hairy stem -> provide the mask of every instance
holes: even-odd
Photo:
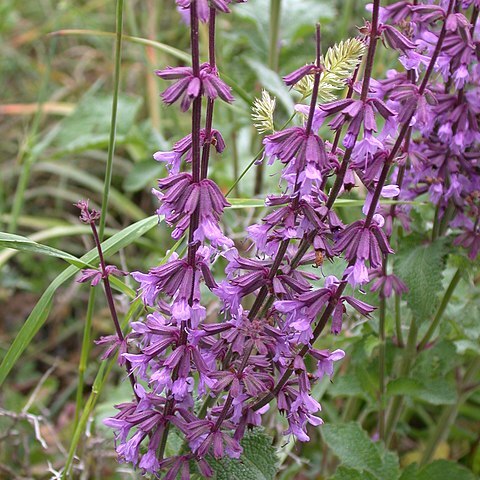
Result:
[[[447,289],[439,307],[427,331],[419,343],[418,348],[420,350],[424,349],[428,343],[431,339],[439,324],[455,290],[462,277],[462,272],[460,267],[455,273],[447,288]]]
[[[407,343],[399,370],[399,377],[403,377],[407,376],[416,354],[416,343],[418,332],[418,326],[415,317],[413,317],[410,327]],[[394,397],[389,406],[385,425],[385,444],[388,446],[391,440],[397,424],[403,410],[404,398],[399,395]]]

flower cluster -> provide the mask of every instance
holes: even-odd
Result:
[[[368,318],[375,308],[359,299],[366,283],[384,299],[407,292],[404,282],[386,269],[386,258],[394,253],[390,243],[395,218],[408,229],[408,206],[381,206],[380,197],[410,200],[427,193],[438,208],[438,228],[452,228],[456,235],[455,243],[468,248],[472,259],[480,249],[479,213],[480,201],[479,150],[480,76],[475,26],[450,2],[398,2],[382,9],[378,0],[371,5],[372,20],[359,30],[366,48],[364,76],[358,81],[358,53],[351,78],[345,79],[346,97],[318,105],[321,78],[326,74],[322,63],[319,26],[315,61],[284,77],[287,86],[312,78],[310,102],[295,109],[303,114],[302,122],[264,137],[266,163],[281,162],[283,194],[267,196],[266,206],[273,210],[247,230],[253,256],[245,259],[219,225],[223,212],[230,205],[217,185],[207,177],[210,146],[223,153],[226,145],[220,133],[211,126],[215,100],[233,101],[229,88],[219,77],[214,58],[200,65],[198,50],[198,21],[209,22],[211,43],[215,38],[215,15],[229,12],[230,0],[176,0],[180,12],[187,15],[192,29],[192,67],[169,67],[156,73],[163,79],[176,81],[161,94],[167,105],[180,100],[182,111],[192,109],[192,133],[176,143],[171,152],[157,152],[153,158],[166,163],[169,173],[154,192],[160,204],[158,212],[172,228],[173,239],[186,237],[188,250],[184,258],[173,253],[165,264],[131,274],[140,285],[139,293],[149,313],[144,320],[132,323],[128,340],[136,344],[136,352],[121,351],[121,361],[127,361],[136,380],[134,401],[116,406],[119,413],[105,422],[115,430],[117,456],[146,472],[167,472],[165,478],[188,477],[192,462],[205,478],[214,474],[207,458],[239,457],[243,451],[240,442],[246,429],[261,425],[273,399],[288,424],[284,433],[302,441],[309,441],[308,425],[321,425],[321,406],[312,395],[312,384],[333,373],[333,363],[345,357],[343,350],[318,350],[314,343],[330,321],[332,334],[340,334],[347,312]],[[361,186],[366,192],[362,217],[346,226],[333,209],[335,201],[342,192]],[[378,41],[397,51],[405,72],[389,71],[386,79],[371,78]],[[322,275],[323,262],[341,258],[347,265],[341,278]],[[209,320],[201,297],[207,289],[218,298],[217,323]],[[175,457],[165,458],[165,445],[172,430],[183,438],[184,446]],[[213,274],[219,259],[226,265],[224,278],[218,280]],[[94,271],[86,271],[81,280],[98,282],[100,278]],[[319,130],[324,123],[331,129],[331,139],[320,138]],[[205,126],[200,125],[203,102],[206,98]],[[316,361],[314,370],[305,359],[307,355]],[[306,263],[321,268],[316,271],[305,268]],[[273,132],[272,109],[268,130]]]

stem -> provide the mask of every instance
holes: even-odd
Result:
[[[107,272],[102,249],[98,233],[94,222],[90,223],[96,247],[98,252],[105,292],[110,312],[118,338],[121,343],[126,342],[121,328],[116,310],[111,287],[109,280],[109,276]],[[135,381],[130,361],[126,359],[125,363],[127,374],[131,384],[133,392],[138,402],[140,400],[135,391]]]
[[[279,50],[278,46],[281,12],[281,0],[270,0],[270,20],[269,24],[270,28],[268,63],[268,67],[276,73],[278,69]],[[254,187],[254,195],[260,194],[263,188],[264,168],[264,161],[257,166]]]
[[[480,368],[480,357],[476,357],[470,365],[463,378],[459,383],[457,401],[452,405],[445,406],[441,415],[436,423],[436,426],[433,432],[430,436],[421,460],[420,465],[422,466],[430,462],[439,444],[446,440],[451,427],[455,421],[460,407],[467,399],[469,395],[473,393],[472,389],[469,388],[469,385],[474,378]]]
[[[104,236],[108,207],[108,203],[113,167],[113,160],[115,145],[117,117],[121,64],[121,53],[123,26],[123,8],[124,0],[117,0],[116,9],[116,31],[115,54],[114,77],[113,88],[112,109],[110,123],[110,131],[106,166],[103,189],[101,214],[99,222],[99,230],[98,235],[95,225],[91,225],[100,258],[103,259],[103,255],[101,247],[101,242]],[[87,367],[91,341],[93,312],[96,295],[96,289],[92,288],[89,294],[86,317],[83,335],[81,355],[79,365],[78,382],[76,398],[76,403],[75,420],[74,425],[78,426],[79,416],[83,401],[84,379],[84,373]],[[131,371],[131,367],[130,362],[126,363],[128,376],[133,388],[135,384]],[[123,334],[120,328],[121,336],[118,337],[122,342]],[[118,336],[118,330],[116,325],[117,332]],[[138,399],[133,389],[136,398]],[[108,282],[108,275],[106,279]]]
[[[440,305],[435,316],[430,325],[427,331],[418,345],[418,349],[420,350],[424,349],[432,337],[439,324],[441,319],[452,296],[454,291],[456,288],[462,277],[462,272],[460,267],[455,273],[447,289]]]
[[[124,0],[117,0],[116,11],[116,30],[115,53],[114,78],[112,105],[112,110],[110,124],[110,129],[107,159],[104,182],[104,186],[102,198],[101,215],[99,223],[99,236],[101,242],[103,239],[107,214],[109,197],[113,168],[113,160],[115,147],[118,101],[120,80],[121,60],[122,34],[123,30],[123,8]]]
[[[211,136],[213,120],[214,105],[215,101],[212,99],[208,99],[207,102],[205,128],[205,139],[202,150],[201,163],[201,179],[207,178],[208,170],[208,165],[211,147]],[[215,34],[216,12],[216,8],[210,8],[209,33],[209,63],[212,68],[216,68],[215,47]]]
[[[424,92],[427,86],[429,78],[432,73],[437,59],[441,51],[442,46],[446,35],[446,19],[452,12],[453,7],[455,2],[454,0],[450,0],[444,21],[442,27],[441,31],[438,38],[437,44],[429,64],[426,71],[425,75],[419,89],[419,93],[421,96]]]
[[[278,64],[280,49],[278,48],[279,38],[280,25],[281,13],[281,0],[270,0],[270,26],[269,49],[269,54],[268,65],[270,69],[276,72],[278,69]]]
[[[406,347],[400,367],[398,376],[403,377],[408,375],[412,362],[416,355],[416,343],[418,331],[418,324],[414,316],[411,323]],[[392,437],[393,433],[403,410],[403,402],[404,400],[402,396],[395,396],[392,401],[389,407],[386,421],[385,432],[385,445],[388,447]]]
[[[370,81],[373,68],[375,54],[378,37],[378,21],[380,4],[380,0],[374,0],[373,5],[371,27],[369,39],[369,45],[367,55],[362,87],[361,96],[361,100],[363,101],[367,100]]]
[[[400,348],[404,347],[403,333],[402,331],[401,312],[400,304],[401,300],[401,295],[395,294],[395,321],[396,329],[397,343]]]
[[[305,132],[307,137],[311,134],[315,109],[319,88],[321,71],[322,71],[320,60],[321,60],[321,42],[320,25],[317,23],[316,30],[316,63],[318,70],[315,74],[314,83],[308,117],[307,124],[305,128]],[[282,241],[279,247],[272,266],[269,272],[268,279],[272,280],[275,276],[287,250],[290,240],[290,238]],[[268,293],[268,288],[265,284],[261,289],[249,313],[249,318],[253,319],[260,309]],[[297,204],[299,195],[299,185],[297,180],[294,191],[292,196],[294,197],[293,204],[294,208]]]
[[[379,438],[383,441],[385,437],[385,405],[386,383],[386,341],[385,328],[386,306],[386,300],[384,296],[380,297],[379,312]],[[383,264],[383,271],[385,274],[387,261],[387,257],[384,257]]]
[[[80,416],[80,412],[82,408],[83,401],[84,381],[84,377],[88,362],[88,357],[90,352],[92,324],[95,302],[96,288],[90,288],[89,297],[83,335],[81,353],[78,370],[78,382],[76,396],[76,403],[74,423],[74,432],[77,426]]]
[[[209,141],[204,142],[204,151],[208,148],[206,156],[201,155],[200,137],[201,125],[201,118],[202,98],[200,95],[194,99],[192,109],[192,174],[193,182],[200,182],[203,169],[206,175],[208,168],[208,163]],[[199,31],[199,21],[197,9],[197,0],[192,0],[190,7],[191,48],[192,68],[193,75],[199,78],[200,74]],[[189,301],[190,307],[193,303],[196,269],[196,255],[198,244],[194,242],[194,234],[198,227],[199,223],[199,210],[197,208],[190,218],[188,248],[187,257],[189,265],[193,268],[192,283],[191,292]],[[167,422],[160,441],[158,452],[158,459],[163,459],[169,433],[169,423]],[[177,346],[184,345],[187,343],[187,334],[186,329],[189,325],[186,321],[182,321],[179,341]],[[175,403],[175,399],[170,396],[167,401],[164,408],[164,417],[166,418],[173,413]],[[172,382],[176,380],[178,376],[178,364],[172,373]],[[209,45],[209,52],[210,60],[215,61],[214,51],[212,54],[213,45]],[[213,102],[210,107],[210,130],[213,117]],[[209,28],[209,38],[212,38],[212,28]],[[203,167],[202,164],[202,159],[205,159]],[[213,24],[215,21],[215,16],[213,16]],[[213,9],[211,7],[210,15]]]

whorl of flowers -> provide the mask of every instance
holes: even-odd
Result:
[[[310,392],[313,384],[324,376],[333,374],[333,363],[344,357],[344,351],[317,350],[314,344],[331,319],[331,332],[340,334],[347,309],[367,318],[374,308],[359,299],[354,289],[348,294],[344,290],[371,282],[383,298],[407,291],[402,281],[381,267],[392,251],[389,241],[395,217],[408,227],[407,206],[381,207],[380,197],[411,199],[427,193],[438,208],[437,229],[450,227],[457,235],[455,243],[466,247],[473,259],[480,249],[479,210],[480,190],[479,153],[480,73],[478,61],[477,3],[470,20],[457,10],[453,14],[453,0],[421,3],[404,1],[382,8],[377,0],[371,5],[372,17],[360,31],[363,38],[333,47],[322,61],[318,26],[316,60],[284,77],[287,86],[299,87],[311,102],[296,109],[304,114],[305,122],[270,134],[263,139],[266,161],[282,163],[283,194],[268,196],[266,203],[273,211],[247,230],[256,256],[244,259],[218,225],[227,202],[217,185],[207,177],[211,144],[221,153],[225,147],[220,133],[212,128],[214,100],[232,101],[230,90],[219,78],[214,58],[200,65],[198,42],[198,21],[209,21],[210,41],[214,41],[216,13],[229,11],[230,0],[176,0],[180,11],[188,13],[192,34],[192,67],[173,67],[159,72],[160,77],[177,81],[162,94],[166,104],[181,99],[182,110],[192,109],[192,134],[176,143],[172,152],[158,152],[155,157],[170,166],[169,177],[159,180],[159,211],[173,228],[172,238],[187,236],[188,250],[184,258],[172,255],[167,263],[133,275],[140,284],[139,293],[150,312],[143,321],[133,323],[129,339],[137,343],[137,353],[121,351],[121,361],[128,362],[131,378],[136,378],[134,401],[117,405],[118,414],[104,422],[114,429],[119,460],[131,463],[145,472],[164,473],[166,479],[188,478],[192,462],[204,478],[213,474],[208,458],[239,457],[242,451],[240,442],[247,427],[260,426],[272,399],[289,424],[285,434],[308,442],[308,425],[321,425],[320,405]],[[332,209],[338,195],[361,182],[368,192],[363,218],[345,226]],[[406,72],[389,71],[386,79],[371,78],[379,39],[398,53]],[[302,268],[306,262],[321,267],[325,259],[333,262],[339,256],[349,264],[340,279],[330,275],[324,279]],[[316,105],[325,78],[332,85],[349,87],[345,98]],[[219,299],[218,323],[206,322],[206,309],[202,301],[202,283]],[[167,438],[173,430],[184,439],[184,446],[175,457],[165,458]],[[265,99],[255,107],[263,131],[272,117],[274,105]],[[220,255],[228,261],[224,279],[215,279],[211,269]],[[328,142],[319,136],[319,127],[327,121],[333,135]],[[361,80],[357,80],[359,61],[363,55],[365,63]],[[203,98],[207,98],[205,125],[201,128]],[[316,361],[313,372],[304,360],[308,354]],[[85,272],[82,280],[98,281],[93,272]],[[338,80],[332,81],[333,72],[342,72]],[[191,166],[191,173],[184,172],[185,162]],[[243,300],[253,295],[253,304]],[[316,255],[307,253],[312,245]]]

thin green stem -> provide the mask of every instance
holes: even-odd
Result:
[[[436,240],[439,236],[440,228],[440,208],[438,204],[437,206],[434,215],[434,221],[432,229],[432,242]]]
[[[432,433],[429,437],[426,447],[423,453],[420,465],[424,465],[430,462],[439,444],[446,440],[449,432],[457,417],[459,409],[473,391],[469,386],[480,368],[480,357],[477,356],[470,365],[463,378],[459,383],[457,401],[452,405],[445,406],[440,416]]]
[[[113,161],[115,146],[118,103],[120,81],[121,59],[122,38],[123,26],[123,10],[124,0],[117,0],[116,11],[116,30],[115,53],[114,78],[113,89],[112,108],[110,124],[110,129],[106,167],[104,181],[104,186],[102,198],[101,215],[99,223],[99,236],[101,242],[103,239],[107,214],[109,197],[113,168]]]
[[[116,362],[116,356],[114,356],[101,364],[94,381],[90,395],[87,401],[77,424],[74,430],[65,466],[62,473],[62,480],[64,480],[71,477],[71,470],[76,450],[91,414],[110,374]],[[138,317],[143,308],[141,299],[134,301],[122,322],[122,330],[127,325],[130,320]]]
[[[235,181],[226,193],[227,198],[235,188],[256,162],[262,158],[265,148],[266,147],[262,147],[257,153],[251,161],[238,177],[237,176]],[[280,129],[281,130],[285,129],[291,122],[294,118],[298,112],[293,112],[289,118]],[[303,96],[299,103],[304,100]]]
[[[100,243],[103,239],[105,230],[108,207],[108,203],[113,167],[113,157],[114,153],[119,89],[120,81],[121,55],[121,50],[123,23],[123,6],[124,0],[118,0],[116,8],[116,35],[114,81],[114,86],[110,127],[110,134],[108,148],[107,159],[102,200],[102,205],[98,236]],[[80,411],[82,407],[84,386],[84,374],[88,365],[88,357],[90,349],[92,330],[92,318],[96,294],[96,290],[92,288],[90,291],[84,328],[81,354],[78,372],[78,383],[76,399],[75,424],[76,429],[79,425]],[[129,375],[131,382],[133,378]]]
[[[269,50],[268,65],[271,70],[276,71],[278,70],[279,55],[280,51],[279,44],[280,22],[281,18],[281,0],[270,0],[270,23]]]
[[[385,405],[386,383],[386,343],[385,328],[386,306],[386,300],[383,296],[380,298],[379,313],[379,436],[382,441],[385,437]]]
[[[418,349],[421,350],[425,348],[427,344],[431,339],[437,328],[442,318],[446,308],[457,286],[460,281],[462,276],[462,272],[460,267],[455,273],[447,289],[439,307],[427,331],[418,345]]]
[[[408,375],[412,363],[416,355],[416,344],[418,332],[418,324],[414,316],[411,323],[407,343],[399,370],[399,377],[404,377]],[[388,446],[391,440],[397,424],[403,410],[404,398],[400,396],[395,396],[391,402],[387,411],[387,416],[385,424],[385,444]]]
[[[76,396],[76,404],[74,424],[74,432],[77,427],[83,404],[84,382],[84,378],[88,363],[88,357],[90,352],[91,342],[92,323],[95,303],[96,289],[92,287],[90,289],[87,310],[83,335],[82,345],[78,370],[78,382]]]
[[[278,71],[279,53],[280,53],[279,42],[280,23],[281,15],[281,0],[270,0],[270,19],[269,28],[270,26],[268,61],[268,67],[275,72]],[[263,162],[257,165],[254,188],[254,195],[260,194],[263,188],[263,182],[265,166]]]
[[[396,331],[397,343],[400,348],[404,348],[404,342],[402,329],[401,310],[401,295],[397,294],[395,294],[395,325]]]

